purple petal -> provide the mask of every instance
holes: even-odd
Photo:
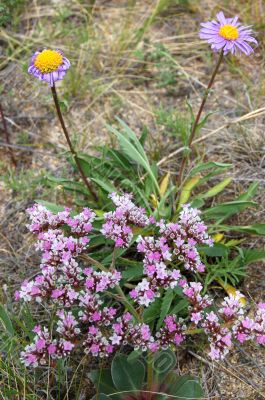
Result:
[[[222,11],[218,13],[217,14],[216,16],[218,20],[222,25],[224,25],[228,22],[227,21],[225,17],[223,12]]]

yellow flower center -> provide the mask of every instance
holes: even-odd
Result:
[[[220,26],[219,35],[221,36],[225,39],[228,40],[234,40],[238,38],[239,36],[238,30],[235,26],[227,24],[221,27]]]
[[[61,64],[62,66],[63,60],[63,59],[62,55],[58,52],[54,50],[44,50],[39,54],[38,54],[34,62],[35,67],[39,69],[43,74],[46,73],[50,73],[56,71]]]

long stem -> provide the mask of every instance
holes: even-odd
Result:
[[[98,197],[93,188],[91,183],[87,178],[85,175],[79,160],[76,152],[70,139],[70,137],[66,127],[64,121],[60,107],[56,90],[55,85],[51,87],[51,89],[56,109],[60,123],[69,147],[72,154],[76,163],[78,169],[85,185],[93,197],[95,201],[98,201]]]
[[[147,354],[147,391],[149,391],[151,392],[153,387],[153,379],[154,361],[154,357],[153,353],[149,350]],[[150,392],[148,397],[151,398],[152,396],[152,392],[151,394]]]
[[[197,128],[200,121],[201,115],[202,113],[212,86],[213,84],[223,58],[223,51],[221,51],[221,52],[216,65],[214,69],[211,77],[207,87],[205,91],[204,95],[195,120],[192,129],[188,142],[188,148],[191,149],[191,146],[196,133]],[[182,179],[183,175],[188,158],[188,153],[183,156],[178,177],[177,184],[179,188],[183,180]]]
[[[1,103],[0,104],[0,112],[3,125],[3,129],[5,134],[5,137],[7,145],[8,145],[12,144],[10,142],[9,133],[8,131],[6,122],[3,110]],[[10,155],[10,158],[15,168],[17,165],[17,163],[13,153],[12,147],[10,147],[9,146],[8,151]]]

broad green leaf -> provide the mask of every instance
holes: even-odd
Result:
[[[232,180],[232,178],[225,178],[225,179],[216,185],[214,186],[206,192],[199,195],[199,198],[208,198],[216,196],[218,194],[224,190],[224,188],[230,184]]]
[[[116,392],[116,388],[115,388],[112,380],[111,371],[110,369],[104,369],[100,370],[101,369],[97,370],[91,371],[89,375],[96,388],[99,393],[112,394]]]
[[[160,317],[158,321],[156,329],[159,330],[162,325],[165,318],[168,313],[169,310],[174,297],[174,293],[172,289],[170,288],[168,289],[167,289],[162,300],[161,308]]]
[[[111,400],[112,397],[110,397],[103,393],[99,393],[95,395],[92,397],[92,400]]]
[[[127,358],[127,361],[130,363],[140,358],[142,354],[142,351],[140,350],[133,350],[129,355]]]
[[[169,389],[168,392],[173,395],[177,398],[185,400],[200,399],[205,398],[204,395],[203,390],[200,384],[196,378],[191,376],[178,376],[174,373],[172,373],[166,378],[166,383]]]
[[[224,245],[220,243],[217,243],[212,246],[213,247],[205,246],[198,246],[198,251],[202,252],[206,255],[210,257],[219,257],[223,256],[228,252],[228,248]]]
[[[190,206],[193,208],[201,208],[203,207],[205,203],[203,199],[195,197],[197,198],[193,199],[190,203]]]
[[[163,378],[164,377],[171,371],[175,368],[177,359],[175,354],[172,350],[168,348],[167,350],[162,350],[155,353],[154,358],[153,368],[155,377],[161,382]]]
[[[116,388],[120,391],[133,390],[141,390],[145,377],[145,368],[142,362],[136,360],[129,362],[125,354],[116,354],[112,362],[111,367],[111,373],[112,379]]]

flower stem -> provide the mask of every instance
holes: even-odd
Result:
[[[151,391],[153,386],[153,377],[154,361],[154,357],[153,353],[149,350],[147,354],[147,391]],[[148,398],[152,397],[152,393],[150,393],[150,397]]]
[[[55,85],[51,87],[51,89],[58,117],[63,131],[69,147],[75,161],[78,169],[85,185],[95,201],[98,201],[98,197],[96,193],[93,188],[91,183],[85,175],[79,160],[76,152],[70,139],[70,137],[66,127],[64,121],[59,103]]]
[[[221,51],[221,52],[216,65],[214,69],[211,77],[207,87],[204,93],[201,104],[198,111],[196,118],[192,127],[191,134],[190,134],[187,146],[190,149],[196,133],[197,128],[199,124],[201,116],[202,113],[212,86],[214,82],[215,78],[217,74],[223,58],[223,51]],[[188,153],[183,156],[177,181],[178,188],[179,186],[180,188],[182,181],[183,175],[188,158]]]
[[[11,144],[10,142],[9,133],[8,131],[6,122],[3,110],[1,103],[0,104],[0,113],[3,125],[3,129],[5,134],[6,143],[9,145]],[[13,153],[12,147],[9,147],[8,151],[10,156],[11,161],[16,168],[17,164],[17,163]]]

